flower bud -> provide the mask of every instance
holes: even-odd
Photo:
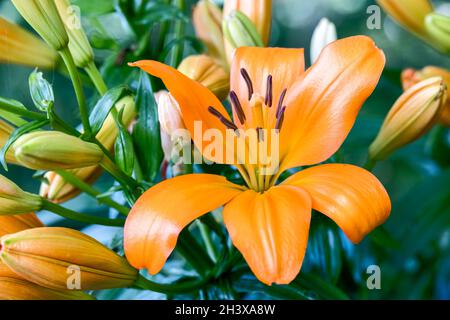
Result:
[[[400,24],[410,31],[420,36],[425,37],[427,36],[427,32],[425,28],[425,18],[429,13],[433,12],[433,8],[429,0],[377,0],[378,4],[393,18]]]
[[[426,133],[437,121],[447,98],[446,93],[446,87],[441,77],[435,77],[423,81],[410,88],[399,98],[387,116],[381,129],[377,137],[370,147],[369,152],[371,160],[383,160],[390,154],[396,150],[416,140]]]
[[[6,216],[0,216],[0,237],[5,236],[3,235],[15,233],[28,229],[43,227],[42,223],[33,212],[29,214],[18,215]]]
[[[248,46],[257,47],[261,47],[264,45],[260,35],[258,33],[254,24],[246,15],[239,11],[232,11],[231,13],[224,17],[223,24],[223,30],[224,36],[226,40],[233,50],[240,47]]]
[[[426,29],[433,40],[437,43],[441,50],[447,53],[450,53],[450,17],[442,15],[435,13],[431,13],[426,16],[425,23]]]
[[[225,61],[226,57],[225,48],[223,40],[222,27],[222,12],[220,8],[215,5],[211,0],[200,0],[193,9],[193,22],[197,37],[206,45],[211,56],[221,61]]]
[[[54,96],[53,89],[51,85],[47,80],[43,78],[43,73],[36,70],[29,75],[29,83],[30,93],[33,101],[36,107],[43,112],[47,112],[49,108],[52,108],[54,104]]]
[[[0,276],[0,300],[71,300],[95,300],[95,298],[85,293],[79,291],[59,290],[48,289],[22,279],[18,279],[13,277],[6,277]]]
[[[315,62],[319,56],[323,48],[325,48],[329,44],[337,40],[337,34],[335,25],[326,18],[322,18],[317,26],[314,31],[311,42],[311,63]]]
[[[59,51],[67,47],[69,39],[55,4],[54,0],[12,0],[12,2],[22,16],[33,28],[51,47],[57,51]]]
[[[81,21],[78,10],[75,9],[76,7],[70,5],[69,0],[54,0],[61,18],[66,28],[69,38],[69,49],[74,59],[76,65],[81,68],[85,68],[90,63],[94,61],[94,53],[81,24]]]
[[[0,63],[7,63],[37,67],[44,69],[52,69],[56,64],[58,60],[58,56],[57,53],[41,40],[19,26],[8,21],[0,17]]]
[[[421,70],[417,71],[413,69],[407,69],[402,72],[402,82],[404,90],[407,90],[419,82],[433,77],[441,77],[444,81],[447,87],[450,88],[450,71],[445,69],[433,66],[427,66]],[[445,105],[443,108],[439,121],[442,124],[446,126],[450,126],[450,96],[447,96],[447,100]]]
[[[0,215],[10,215],[25,214],[36,211],[40,210],[42,206],[42,201],[40,197],[26,192],[21,189],[15,184],[4,176],[0,175]]]
[[[4,121],[0,119],[0,148],[1,148],[6,144],[14,130],[14,128]],[[18,163],[14,155],[14,148],[10,147],[6,155],[6,162],[14,164],[18,164]]]
[[[62,290],[75,287],[76,290],[99,290],[132,286],[138,276],[138,271],[129,265],[126,259],[120,256],[94,239],[78,231],[65,228],[36,228],[27,230],[14,234],[3,236],[0,240],[0,259],[13,271],[27,280],[47,288]]]
[[[40,195],[56,203],[61,203],[69,200],[80,194],[80,190],[76,188],[71,184],[66,182],[62,177],[53,172],[48,172],[45,176],[48,182],[41,185]],[[105,121],[100,131],[97,135],[97,139],[111,152],[118,134],[118,130],[113,118],[110,114]],[[115,108],[119,111],[123,109],[123,116],[122,121],[124,125],[129,126],[135,117],[136,116],[135,103],[132,97],[125,97],[118,101]],[[70,170],[70,172],[81,180],[89,184],[94,183],[100,176],[103,170],[98,166],[91,166],[84,168]]]
[[[224,5],[224,17],[234,11],[239,11],[246,15],[252,22],[261,38],[264,46],[268,46],[269,42],[271,30],[272,14],[272,0],[255,0],[251,1],[243,0],[225,0]]]
[[[206,55],[191,55],[183,60],[178,69],[181,72],[190,78],[200,83],[214,93],[220,100],[224,100],[228,96],[229,90],[229,84],[230,82],[228,73],[212,58]]]
[[[100,147],[95,144],[86,142],[76,137],[55,131],[36,131],[22,136],[14,143],[15,155],[20,164],[28,168],[36,170],[68,169],[72,169],[92,166],[98,164],[102,161],[104,155]]]

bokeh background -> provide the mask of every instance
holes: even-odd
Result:
[[[374,235],[358,246],[353,246],[330,221],[320,217],[313,217],[321,222],[312,224],[311,236],[304,269],[315,272],[344,291],[352,298],[367,299],[450,299],[450,170],[450,134],[448,130],[435,130],[415,143],[399,151],[387,160],[377,165],[375,172],[389,191],[393,202],[393,212],[381,236]],[[376,3],[369,0],[274,0],[274,21],[271,45],[285,47],[304,47],[309,62],[309,45],[313,30],[322,17],[326,17],[336,24],[339,38],[363,33],[372,37],[387,56],[387,66],[377,90],[365,105],[349,138],[339,153],[339,161],[361,165],[365,162],[368,147],[375,136],[387,112],[401,93],[400,73],[405,67],[421,68],[428,65],[434,65],[450,69],[450,59],[435,51],[401,28],[383,13],[380,30],[368,30],[366,23],[368,18],[367,7]],[[112,53],[137,40],[122,19],[108,7],[95,8],[97,1],[74,0],[81,8],[89,11],[89,18],[84,22],[88,31],[93,21],[105,27],[101,36],[94,35],[92,40],[99,60],[107,59]],[[21,66],[0,65],[0,96],[16,99],[27,105],[32,105],[28,89],[28,76],[32,70]],[[46,72],[46,78],[55,86],[57,111],[72,124],[77,124],[76,105],[69,80],[56,72]],[[32,173],[21,168],[11,167],[9,172],[4,173],[28,191],[38,192],[40,182],[32,178]],[[89,198],[81,196],[67,204],[73,209],[91,213],[107,214],[107,210]],[[379,265],[382,274],[381,290],[368,290],[366,285],[367,269],[371,265]],[[83,230],[104,242],[115,241],[113,237],[120,237],[119,230],[94,227]],[[0,14],[25,26],[8,0],[0,0]],[[107,293],[103,298],[145,298],[128,291]],[[450,3],[446,1],[432,1],[442,14],[450,15]],[[47,224],[61,224],[57,217],[47,213],[40,213]],[[107,82],[122,81],[122,74],[109,71]],[[435,139],[439,139],[442,147],[435,150],[430,147]],[[98,183],[99,187],[108,186],[109,181],[103,177]],[[187,15],[195,1],[189,1]],[[146,298],[159,298],[148,294]]]

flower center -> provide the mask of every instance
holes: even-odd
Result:
[[[244,110],[243,105],[235,91],[231,91],[229,95],[232,108],[237,119],[236,123],[228,119],[211,105],[208,109],[211,114],[220,120],[221,123],[228,129],[234,131],[237,140],[240,141],[245,145],[244,152],[238,148],[237,152],[237,159],[244,165],[237,165],[238,169],[249,187],[259,192],[263,192],[275,184],[278,176],[277,171],[279,167],[278,159],[273,159],[275,154],[279,156],[279,134],[282,130],[286,108],[284,102],[287,92],[287,88],[282,91],[276,105],[276,110],[272,110],[274,103],[274,94],[273,77],[269,74],[266,80],[266,88],[264,96],[254,90],[254,86],[251,78],[246,69],[242,68],[240,71],[241,76],[247,87],[248,99],[247,106],[249,107]],[[274,171],[274,161],[277,161]],[[256,139],[250,139],[253,135]],[[268,170],[269,165],[272,171]],[[256,160],[252,163],[252,159]]]

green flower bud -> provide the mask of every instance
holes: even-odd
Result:
[[[94,53],[82,26],[78,7],[71,6],[69,0],[55,0],[56,6],[66,28],[69,38],[69,49],[77,66],[81,68],[85,67],[94,60]]]
[[[43,73],[36,70],[30,74],[29,79],[30,94],[35,105],[39,110],[46,112],[48,109],[53,107],[54,103],[54,95],[52,86],[47,80],[43,78]]]
[[[22,136],[14,143],[15,155],[18,162],[24,166],[31,169],[38,170],[73,169],[87,167],[99,164],[102,160],[104,155],[100,147],[95,144],[84,141],[76,137],[55,131],[36,131]]]
[[[246,15],[239,11],[232,11],[229,15],[224,18],[223,23],[223,32],[226,39],[233,48],[233,49],[245,46],[261,47],[265,46],[254,24]]]
[[[59,51],[68,46],[69,39],[55,4],[54,0],[12,0],[12,2],[21,15],[52,48]]]
[[[13,215],[24,214],[40,210],[42,206],[42,202],[41,197],[33,194],[28,193],[24,191],[11,181],[4,176],[0,175],[0,215]]]
[[[427,15],[425,21],[425,25],[426,29],[430,36],[444,51],[450,53],[450,17],[442,15],[436,13],[432,13]]]

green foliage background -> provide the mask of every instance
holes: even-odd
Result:
[[[435,128],[432,132],[417,142],[401,150],[375,168],[375,173],[387,188],[393,202],[392,215],[383,230],[377,230],[359,246],[352,245],[332,222],[318,215],[314,216],[306,260],[295,289],[300,291],[307,298],[404,299],[450,299],[450,130]],[[326,16],[336,24],[339,37],[361,34],[370,35],[387,54],[387,66],[377,90],[365,105],[349,138],[338,154],[339,162],[364,164],[368,146],[375,136],[388,110],[401,93],[400,71],[408,67],[422,68],[428,64],[450,68],[450,59],[438,53],[399,27],[382,13],[382,29],[370,31],[365,24],[368,17],[366,10],[374,1],[358,0],[318,0],[314,1],[274,0],[274,20],[272,46],[291,47],[305,47],[307,56],[312,32],[321,17]],[[201,46],[193,37],[193,31],[188,20],[194,1],[190,1],[184,14],[165,6],[158,7],[161,1],[147,1],[156,5],[144,15],[136,17],[130,8],[142,1],[121,1],[118,7],[113,0],[73,0],[80,7],[84,18],[83,22],[90,37],[108,84],[112,86],[125,83],[136,85],[139,76],[132,69],[115,65],[116,60],[123,56],[123,62],[134,59],[142,47],[148,31],[162,21],[177,19],[187,20],[189,38],[184,39],[189,46],[186,54],[201,51]],[[30,69],[18,66],[0,65],[0,96],[20,100],[26,105],[32,105],[27,86]],[[46,77],[54,86],[57,109],[67,121],[75,125],[79,123],[76,105],[69,80],[56,72],[47,72]],[[239,289],[246,292],[243,298],[272,298],[281,296],[272,292],[284,288],[266,288],[250,276],[238,282]],[[105,291],[97,296],[102,299],[123,299],[166,298],[161,295],[129,289]],[[90,227],[83,230],[111,246],[120,247],[120,231],[114,228]],[[7,174],[26,190],[38,192],[39,181],[32,179],[31,172],[13,166]],[[67,204],[73,209],[100,215],[108,215],[108,210],[85,196],[81,196]],[[367,290],[367,268],[371,265],[380,265],[382,276],[382,290]],[[181,260],[175,258],[168,265],[161,276],[167,281],[187,274]],[[0,14],[16,21],[21,21],[8,0],[0,0]],[[68,225],[76,229],[84,226],[66,222],[48,213],[42,213],[41,217],[47,224]],[[442,1],[435,1],[436,6],[450,14],[450,4]],[[160,54],[151,47],[141,51],[151,59]],[[103,177],[98,183],[99,188],[108,189],[111,181]],[[207,292],[203,298],[214,297],[214,293]]]

